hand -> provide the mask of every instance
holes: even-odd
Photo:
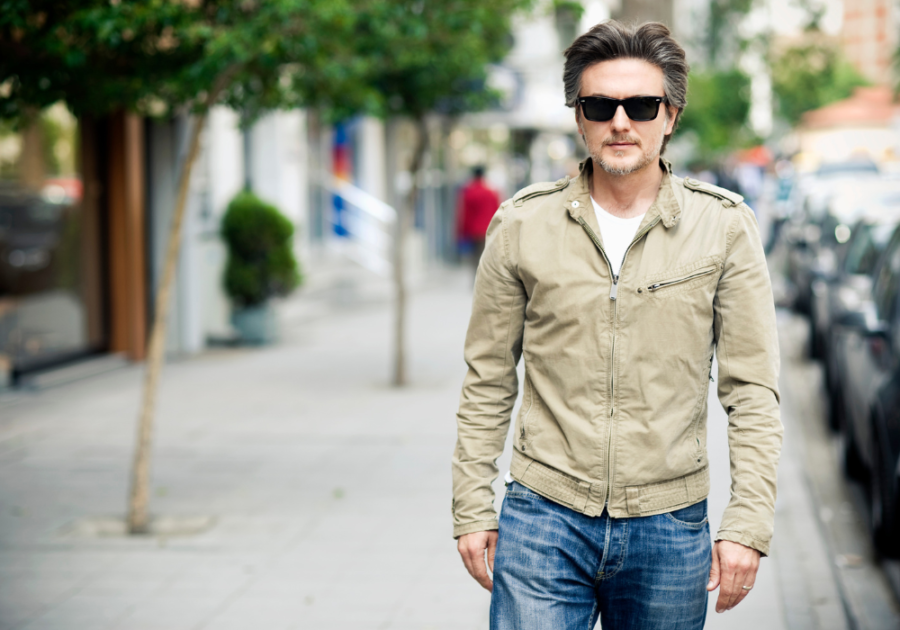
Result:
[[[462,535],[458,539],[458,550],[469,573],[480,585],[490,592],[493,585],[492,580],[488,573],[485,562],[485,551],[487,551],[487,566],[493,573],[494,560],[498,537],[498,530],[489,530]]]
[[[744,545],[721,539],[714,544],[712,552],[712,563],[707,591],[712,591],[721,585],[720,593],[716,603],[716,612],[720,613],[732,609],[744,599],[750,591],[741,587],[754,585],[760,560],[760,552]]]

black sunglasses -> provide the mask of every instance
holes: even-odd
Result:
[[[592,96],[588,97],[580,97],[576,100],[581,106],[583,115],[587,120],[595,122],[603,122],[611,120],[614,116],[620,104],[622,105],[626,114],[631,120],[640,122],[653,120],[658,116],[659,104],[666,101],[665,97],[645,96],[637,96],[619,100],[606,97]]]

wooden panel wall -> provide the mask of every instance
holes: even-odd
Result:
[[[81,209],[82,230],[80,263],[82,268],[82,296],[86,307],[89,345],[93,349],[105,348],[106,344],[105,279],[103,275],[106,246],[103,241],[103,194],[104,174],[103,170],[104,140],[103,125],[93,118],[83,117],[79,121],[79,165],[83,186]]]
[[[142,120],[135,115],[120,113],[110,117],[108,133],[108,204],[110,319],[110,351],[125,353],[131,360],[140,361],[145,357],[147,328],[145,229],[144,137]]]

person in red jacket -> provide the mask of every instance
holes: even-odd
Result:
[[[458,238],[461,243],[471,243],[473,260],[476,268],[484,250],[486,232],[489,224],[500,204],[498,194],[484,182],[484,167],[478,166],[472,170],[473,179],[462,189],[459,197],[458,216]]]

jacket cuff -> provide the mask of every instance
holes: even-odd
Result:
[[[458,525],[454,525],[453,532],[453,538],[455,539],[463,535],[476,532],[492,530],[499,530],[499,520],[494,520],[479,521]]]
[[[715,541],[725,540],[741,544],[761,552],[762,557],[767,557],[769,554],[770,541],[762,541],[752,537],[742,532],[733,530],[720,530],[716,536]]]

